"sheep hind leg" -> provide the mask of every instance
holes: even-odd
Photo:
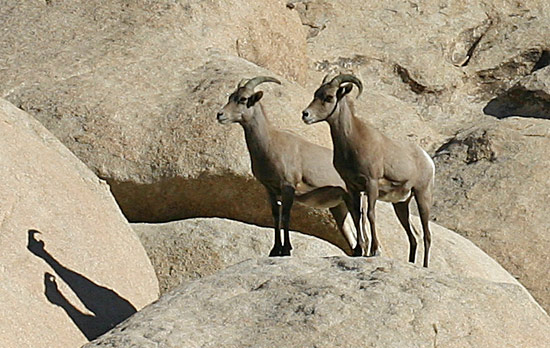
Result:
[[[348,244],[349,248],[346,252],[350,255],[354,252],[354,249],[357,244],[356,234],[354,222],[352,217],[344,202],[342,202],[335,207],[329,208],[336,222],[338,228],[343,237],[345,238]]]
[[[405,230],[407,234],[409,241],[409,257],[408,262],[415,263],[417,247],[417,242],[416,237],[411,229],[409,207],[410,197],[407,201],[395,203],[393,204],[394,210],[402,226]]]
[[[420,217],[423,230],[424,255],[423,264],[424,267],[428,267],[429,261],[431,242],[431,233],[429,225],[429,220],[430,210],[432,203],[432,198],[431,194],[429,190],[425,190],[421,191],[415,192],[415,199],[416,199]]]
[[[369,180],[367,184],[367,189],[366,194],[362,191],[361,201],[363,222],[365,219],[365,205],[367,206],[366,215],[369,222],[371,234],[371,244],[370,249],[369,256],[379,256],[381,253],[380,243],[379,243],[376,232],[375,213],[375,208],[376,202],[378,198],[378,186],[377,181],[373,180]],[[365,222],[362,224],[365,225]]]

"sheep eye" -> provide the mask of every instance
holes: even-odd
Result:
[[[248,98],[242,97],[238,100],[239,105],[240,104],[245,104],[247,99]]]
[[[324,100],[324,102],[325,102],[327,103],[332,102],[333,98],[333,96],[326,96]]]

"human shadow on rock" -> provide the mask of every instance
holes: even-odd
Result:
[[[45,250],[45,245],[44,241],[36,239],[36,235],[41,233],[35,230],[29,230],[27,249],[35,255],[45,261],[54,271],[56,275],[68,285],[84,305],[93,315],[83,313],[70,303],[57,287],[56,278],[53,274],[46,272],[44,276],[45,295],[49,302],[63,308],[67,314],[87,338],[88,340],[92,340],[105,333],[136,312],[136,308],[128,301],[120,296],[114,291],[95,283],[84,276],[64,266]]]

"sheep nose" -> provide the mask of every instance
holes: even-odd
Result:
[[[218,122],[224,114],[223,112],[218,112],[217,115]]]
[[[302,119],[305,120],[309,117],[309,112],[307,110],[303,110],[305,111],[302,111]]]

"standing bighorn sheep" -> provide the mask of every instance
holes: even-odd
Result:
[[[336,221],[338,227],[353,250],[355,242],[354,227],[351,217],[344,201],[346,195],[345,184],[332,165],[332,151],[327,148],[311,143],[296,135],[287,131],[277,129],[271,125],[259,101],[263,95],[262,91],[255,92],[253,88],[265,82],[281,83],[276,78],[260,76],[239,83],[236,90],[230,95],[227,104],[217,113],[217,119],[220,124],[238,123],[243,127],[250,156],[253,174],[267,190],[274,220],[275,242],[269,256],[288,256],[292,248],[289,237],[290,213],[294,200],[309,206],[320,208],[329,208]],[[284,230],[284,245],[281,241],[281,223]]]
[[[358,242],[353,254],[358,256],[363,254],[363,243],[366,229],[365,208],[365,192],[367,200],[366,216],[370,225],[371,235],[370,253],[365,249],[367,255],[378,255],[379,247],[375,225],[375,200],[381,200],[393,203],[394,210],[409,239],[410,248],[409,262],[415,262],[417,242],[409,220],[409,202],[414,194],[417,203],[423,229],[424,241],[424,267],[428,267],[431,236],[429,225],[429,215],[432,202],[432,194],[435,170],[434,163],[428,154],[417,145],[391,140],[368,123],[355,116],[352,104],[346,97],[355,84],[358,89],[358,97],[362,91],[362,83],[354,75],[340,74],[329,81],[325,78],[314,94],[314,99],[302,113],[302,120],[309,125],[323,120],[329,123],[334,149],[334,166],[345,182],[350,195],[350,209],[356,226]]]

